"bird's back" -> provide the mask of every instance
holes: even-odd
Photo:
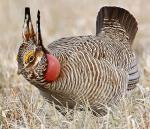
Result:
[[[122,42],[121,42],[117,39],[115,37],[111,37],[104,33],[102,33],[98,35],[100,36],[94,36],[90,35],[88,36],[84,36],[68,37],[60,39],[49,44],[48,47],[49,52],[53,54],[58,57],[60,61],[63,64],[64,59],[66,59],[73,54],[79,51],[85,51],[90,54],[96,59],[99,60],[104,59],[116,67],[121,68],[129,72],[131,63],[135,58],[134,52],[133,52],[131,47],[126,39],[121,39],[124,41]]]

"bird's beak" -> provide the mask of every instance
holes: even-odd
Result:
[[[18,69],[17,73],[18,75],[22,74],[22,69]]]

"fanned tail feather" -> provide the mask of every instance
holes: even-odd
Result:
[[[128,37],[130,43],[131,45],[135,37],[137,30],[138,30],[137,23],[134,17],[126,10],[122,8],[118,7],[110,7],[104,6],[106,7],[102,7],[99,12],[97,17],[96,26],[96,35],[97,35],[102,31],[108,28],[117,29],[119,30],[117,31],[121,31],[125,33],[126,37]]]

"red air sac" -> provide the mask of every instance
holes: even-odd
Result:
[[[46,54],[47,59],[48,61],[48,65],[47,70],[45,76],[46,81],[51,82],[51,81],[55,81],[58,77],[60,73],[60,64],[58,60],[55,56],[48,54]]]

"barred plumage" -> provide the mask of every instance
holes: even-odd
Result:
[[[121,97],[125,94],[127,90],[130,90],[134,88],[139,79],[139,75],[136,58],[131,46],[137,30],[137,24],[135,18],[127,11],[121,8],[117,7],[103,7],[98,14],[97,18],[96,27],[96,35],[82,36],[62,38],[49,44],[47,49],[45,49],[42,43],[40,28],[40,16],[38,11],[37,30],[37,34],[34,34],[30,15],[29,8],[26,8],[25,16],[26,14],[30,18],[25,17],[24,29],[23,33],[24,41],[19,50],[18,57],[18,66],[19,70],[28,81],[37,87],[41,90],[41,94],[57,104],[65,106],[72,108],[75,106],[83,105],[88,102],[93,110],[101,115],[104,115],[106,110],[105,106],[112,106],[113,104],[117,104]],[[33,52],[34,50],[33,59],[26,64],[25,65],[24,59],[24,55],[28,60],[27,53],[32,50]],[[49,71],[53,71],[52,76],[54,75],[54,78],[49,77]],[[58,67],[53,66],[51,62],[57,65]],[[59,66],[58,61],[60,64],[60,71],[58,70]],[[27,45],[31,47],[23,47]],[[47,54],[52,55],[48,57]],[[50,58],[55,60],[48,59]],[[54,72],[59,71],[56,73]]]

